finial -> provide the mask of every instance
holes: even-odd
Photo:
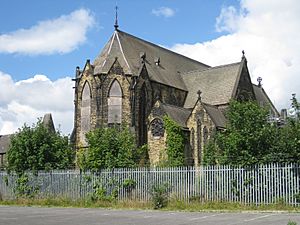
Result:
[[[245,57],[245,52],[246,51],[242,50],[242,59],[246,58]]]
[[[76,72],[75,75],[76,73],[75,77],[76,75],[75,79],[76,78],[80,77],[80,67],[78,65],[76,68]]]
[[[201,95],[202,93],[199,89],[197,92],[198,96],[198,100],[201,101]]]
[[[262,86],[261,81],[262,83],[262,78],[260,77],[257,78],[258,83],[258,87],[261,87]]]
[[[115,30],[117,30],[119,26],[118,23],[118,7],[116,3],[115,10],[116,10],[115,15],[115,25],[114,23]]]

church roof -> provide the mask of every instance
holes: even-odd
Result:
[[[279,114],[277,110],[262,87],[254,84],[252,84],[255,96],[258,103],[259,104],[262,106],[270,106],[273,116],[279,117]]]
[[[99,56],[95,59],[94,64],[95,68],[94,73],[97,74],[104,73],[104,74],[108,73],[117,56],[118,60],[123,69],[125,74],[138,75],[142,60],[141,57],[145,57],[144,61],[150,78],[153,81],[177,88],[183,90],[188,90],[180,75],[180,74],[196,70],[200,71],[209,68],[209,66],[169,50],[162,47],[141,39],[117,29],[114,32],[112,36],[103,49]]]
[[[182,127],[187,127],[186,122],[189,117],[191,113],[191,109],[187,109],[180,107],[163,103],[161,103],[161,107],[164,112],[172,119],[176,122]]]
[[[218,107],[211,105],[207,104],[203,104],[204,107],[206,111],[209,115],[214,123],[216,127],[223,128],[227,127],[226,126],[226,119],[224,115]]]
[[[192,108],[197,100],[197,92],[199,89],[202,93],[201,97],[203,102],[213,105],[217,105],[228,104],[230,99],[233,97],[233,93],[237,84],[239,77],[240,72],[243,61],[237,63],[229,64],[215,67],[211,67],[205,70],[198,70],[186,73],[182,75],[183,80],[188,88],[188,93],[184,107],[187,108]]]

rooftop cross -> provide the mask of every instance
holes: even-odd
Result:
[[[117,30],[119,26],[118,23],[118,7],[116,4],[115,8],[116,12],[115,13],[115,25],[114,23],[115,30]]]
[[[258,87],[261,87],[262,86],[261,81],[262,83],[262,78],[260,77],[257,78],[258,83]]]
[[[198,96],[198,100],[201,101],[201,95],[202,93],[199,89],[197,92]]]

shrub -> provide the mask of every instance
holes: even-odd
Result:
[[[150,192],[152,199],[153,208],[155,209],[159,209],[167,206],[168,202],[169,195],[170,189],[170,188],[169,184],[165,183],[163,184],[156,184],[152,186]]]
[[[136,186],[136,181],[132,179],[125,179],[122,186],[123,186],[123,187],[127,192],[131,192]]]

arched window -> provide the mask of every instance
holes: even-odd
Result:
[[[121,124],[122,118],[122,90],[120,85],[118,81],[116,80],[115,79],[111,86],[109,91],[108,102],[108,124]]]
[[[90,127],[91,111],[91,92],[89,84],[86,82],[84,85],[81,97],[81,125],[80,142],[81,140],[82,144],[86,144],[86,142],[85,137],[86,133],[90,131]]]
[[[153,137],[163,137],[164,135],[164,125],[162,120],[158,118],[154,118],[156,119],[152,120],[151,125],[151,132]]]

